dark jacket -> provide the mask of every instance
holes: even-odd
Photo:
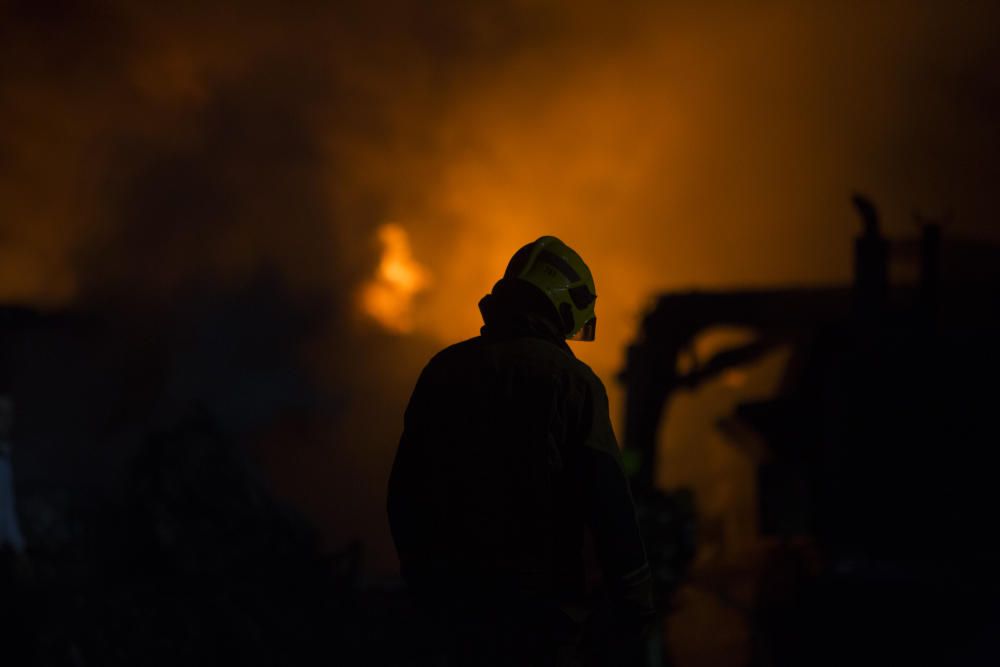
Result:
[[[643,620],[653,613],[650,575],[617,442],[609,420],[607,395],[600,380],[585,363],[576,359],[547,312],[548,302],[532,302],[533,296],[502,281],[480,304],[485,323],[480,336],[448,347],[433,358],[421,374],[406,411],[403,432],[389,482],[388,512],[403,575],[418,595],[445,600],[473,597],[488,599],[528,595],[572,608],[586,597],[583,553],[585,528],[591,530],[607,588],[622,614]]]

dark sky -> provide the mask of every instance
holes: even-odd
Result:
[[[253,294],[269,293],[265,342],[182,387],[210,385],[213,397],[239,378],[243,356],[272,357],[271,366],[293,365],[321,388],[324,427],[275,409],[253,423],[272,441],[321,439],[335,430],[330,443],[264,455],[292,495],[313,508],[334,540],[360,533],[375,546],[375,563],[388,564],[379,498],[402,404],[423,357],[436,346],[476,334],[476,301],[492,285],[513,249],[544,233],[560,235],[589,259],[597,277],[602,340],[578,351],[610,385],[639,313],[652,294],[667,288],[841,282],[849,277],[851,238],[858,226],[847,201],[854,188],[869,192],[881,204],[890,234],[911,234],[913,212],[951,216],[947,234],[1000,239],[994,202],[1000,167],[1000,5],[994,2],[534,2],[153,2],[0,1],[0,300],[54,308],[114,308],[188,321],[210,341],[253,328]],[[358,292],[375,273],[380,249],[375,230],[392,221],[408,232],[415,260],[427,268],[432,282],[412,305],[413,334],[385,334],[358,309]],[[213,329],[205,312],[229,312],[233,301],[249,305]]]

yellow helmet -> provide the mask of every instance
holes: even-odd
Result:
[[[565,337],[570,340],[593,341],[596,334],[596,317],[595,312],[596,290],[590,270],[577,253],[554,236],[544,236],[518,250],[511,259],[504,274],[504,279],[518,279],[533,285],[543,292],[555,308],[560,319]]]

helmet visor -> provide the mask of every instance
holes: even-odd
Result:
[[[596,336],[596,323],[597,319],[595,315],[585,323],[570,340],[577,341],[593,341]]]

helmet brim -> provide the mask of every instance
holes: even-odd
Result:
[[[569,340],[578,341],[591,341],[595,340],[596,334],[596,327],[597,317],[595,316],[589,319]]]

